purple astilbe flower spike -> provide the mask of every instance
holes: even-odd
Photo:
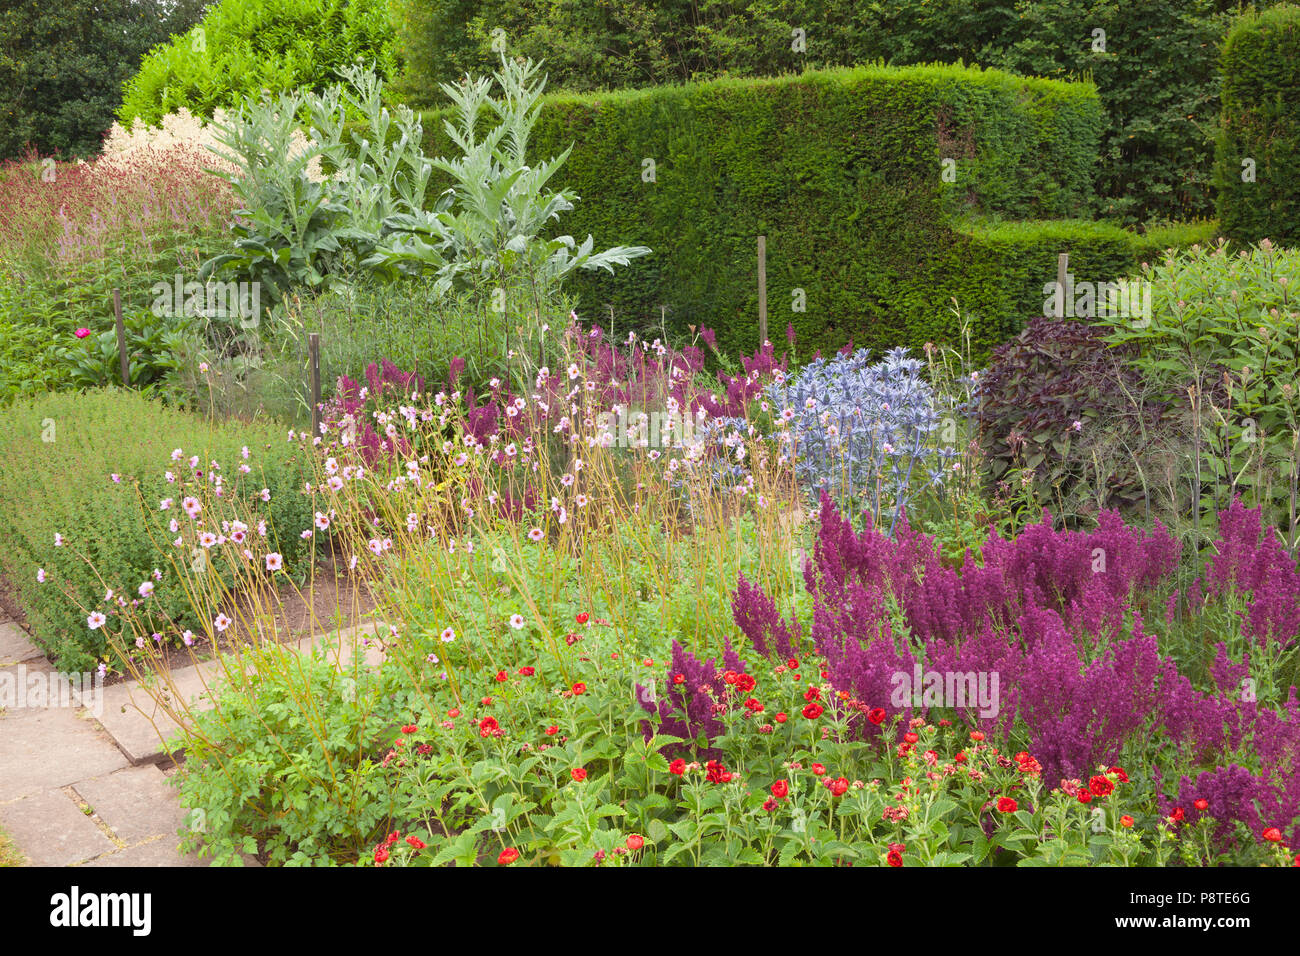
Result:
[[[701,661],[674,639],[666,693],[655,703],[651,702],[645,688],[638,684],[637,695],[643,709],[657,718],[657,725],[649,719],[641,722],[647,742],[656,734],[680,737],[688,743],[681,745],[670,744],[662,750],[666,757],[693,751],[700,760],[723,759],[723,753],[712,746],[712,741],[725,731],[725,725],[718,718],[719,708],[728,708],[735,702],[728,700],[727,685],[712,659]],[[745,664],[728,645],[724,657],[725,669],[745,673]],[[680,683],[675,682],[678,674],[684,679]]]

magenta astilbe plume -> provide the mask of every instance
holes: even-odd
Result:
[[[1150,532],[1124,525],[1115,513],[1104,513],[1093,532],[1055,530],[1048,516],[1011,541],[990,534],[978,563],[970,554],[960,571],[943,564],[933,540],[903,525],[892,539],[870,526],[858,533],[824,495],[812,560],[805,564],[804,583],[813,600],[811,637],[836,689],[849,692],[857,705],[877,706],[906,719],[930,709],[921,701],[893,696],[895,678],[916,668],[950,674],[999,676],[996,715],[958,707],[960,717],[1002,737],[1024,735],[1047,778],[1091,776],[1099,765],[1116,763],[1129,745],[1165,747],[1176,765],[1204,768],[1194,786],[1184,778],[1180,798],[1187,813],[1194,797],[1210,798],[1220,836],[1242,821],[1258,836],[1263,826],[1277,826],[1294,839],[1300,804],[1300,708],[1294,687],[1283,710],[1241,692],[1250,673],[1249,658],[1234,663],[1222,641],[1210,669],[1213,689],[1198,691],[1172,658],[1162,657],[1145,620],[1169,623],[1180,557],[1179,543],[1159,524]],[[1260,526],[1258,514],[1235,505],[1223,514],[1218,556],[1186,594],[1193,601],[1246,600],[1241,632],[1259,640],[1292,641],[1300,624],[1300,575],[1286,552]],[[733,617],[758,652],[782,656],[781,637],[794,632],[770,599],[742,577],[733,598]],[[855,719],[851,727],[868,738],[874,728]],[[1159,763],[1148,769],[1159,788]]]
[[[1293,560],[1270,530],[1262,527],[1260,509],[1246,509],[1237,497],[1228,509],[1219,512],[1220,534],[1215,556],[1206,566],[1205,578],[1210,596],[1219,597],[1232,590],[1252,597],[1243,632],[1258,643],[1266,645],[1273,640],[1286,648],[1300,633],[1300,574]],[[1189,594],[1189,602],[1198,596]]]
[[[637,685],[637,695],[643,709],[658,718],[641,722],[646,741],[656,734],[679,737],[688,742],[684,745],[671,745],[663,749],[666,756],[694,751],[694,742],[703,735],[707,743],[694,753],[701,759],[723,759],[722,752],[712,747],[712,740],[725,731],[725,726],[718,716],[732,705],[727,699],[728,686],[724,679],[724,672],[745,673],[745,664],[727,642],[723,660],[723,671],[717,668],[713,659],[701,661],[674,639],[665,692],[655,704],[644,686]],[[675,681],[677,674],[685,678],[680,684]]]
[[[452,358],[449,365],[448,382],[448,387],[454,390],[460,377],[466,369],[467,363],[464,358],[458,356]]]
[[[773,600],[761,589],[750,584],[741,573],[731,602],[734,620],[763,656],[786,658],[797,655],[798,637],[779,613]]]

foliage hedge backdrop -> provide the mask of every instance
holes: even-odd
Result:
[[[1236,23],[1224,43],[1222,67],[1223,77],[1221,129],[1217,153],[1217,170],[1219,181],[1218,209],[1225,236],[1246,243],[1266,238],[1287,246],[1300,240],[1300,183],[1297,179],[1297,165],[1300,160],[1300,7],[1278,7],[1256,16],[1246,16]],[[1254,160],[1253,181],[1243,180],[1243,160]]]
[[[197,116],[211,116],[214,108],[227,108],[265,88],[279,92],[303,86],[317,90],[337,81],[336,69],[350,65],[359,58],[374,65],[384,77],[397,73],[388,0],[224,0],[211,6],[194,30],[178,35],[147,53],[138,72],[126,85],[118,118],[128,127],[136,116],[153,125],[164,115],[184,107]],[[196,50],[196,30],[202,30],[202,50]]]
[[[1068,250],[1075,275],[1100,283],[1129,272],[1171,235],[1167,231],[1140,238],[1119,228],[1084,221],[1094,207],[1092,180],[1104,116],[1091,84],[1019,78],[997,71],[955,66],[884,67],[868,66],[766,80],[727,80],[607,94],[548,96],[529,146],[538,161],[575,147],[553,184],[573,189],[581,199],[562,225],[579,239],[591,232],[601,244],[637,241],[654,251],[613,276],[583,275],[573,282],[584,318],[600,319],[611,305],[617,321],[655,330],[664,316],[669,335],[690,337],[690,326],[713,326],[723,351],[751,350],[757,345],[756,235],[767,235],[769,337],[778,340],[793,323],[802,356],[854,343],[880,349],[956,339],[951,298],[974,316],[973,345],[981,354],[1015,334],[1023,317],[1041,312],[1043,283],[1055,279],[1056,255]],[[450,150],[441,111],[424,114],[425,153],[438,156]],[[942,159],[955,159],[955,182],[943,182]],[[793,311],[795,289],[805,290],[806,312]]]
[[[1218,49],[1233,17],[1247,5],[1239,0],[872,0],[750,0],[733,4],[688,0],[627,0],[598,4],[544,0],[394,0],[399,13],[397,42],[409,60],[405,80],[412,102],[436,105],[439,83],[493,68],[493,30],[501,30],[509,52],[547,61],[556,89],[579,92],[683,82],[723,76],[755,76],[881,61],[897,65],[958,61],[1030,75],[1062,79],[1088,77],[1095,80],[1107,118],[1101,139],[1100,213],[1128,222],[1213,216],[1213,129],[1218,110]],[[794,30],[803,30],[805,50],[797,51]]]
[[[206,0],[48,0],[7,0],[0,4],[0,159],[20,157],[29,147],[44,155],[57,153],[65,159],[95,154],[120,102],[122,85],[139,69],[141,55],[173,34],[187,30],[198,18]]]

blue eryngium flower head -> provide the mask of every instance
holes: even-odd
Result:
[[[868,348],[809,363],[784,382],[770,386],[766,395],[777,409],[793,411],[788,423],[796,453],[796,473],[805,488],[825,492],[841,503],[866,500],[876,505],[878,520],[882,504],[897,513],[916,486],[939,482],[942,469],[915,467],[919,458],[932,458],[928,437],[940,424],[932,389],[921,377],[922,363],[908,356],[906,347],[886,351],[883,361],[872,363]]]

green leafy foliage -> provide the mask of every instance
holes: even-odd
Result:
[[[1266,520],[1278,527],[1293,548],[1298,538],[1297,464],[1300,458],[1300,392],[1294,377],[1300,358],[1300,328],[1295,290],[1300,284],[1300,252],[1277,248],[1269,241],[1233,254],[1222,240],[1215,246],[1195,246],[1165,258],[1145,273],[1153,288],[1153,314],[1149,323],[1106,320],[1109,338],[1132,352],[1131,366],[1148,389],[1177,412],[1184,438],[1176,466],[1178,496],[1197,529],[1213,529],[1216,514],[1240,494],[1249,506],[1262,506]]]
[[[597,5],[531,0],[468,2],[461,0],[404,0],[398,3],[398,44],[406,53],[405,87],[416,102],[433,104],[439,84],[488,66],[502,49],[546,62],[558,89],[581,92],[681,83],[724,76],[764,76],[881,61],[895,65],[966,62],[1027,75],[1060,79],[1087,75],[1094,80],[1109,122],[1101,135],[1100,212],[1127,222],[1205,217],[1213,213],[1214,199],[1209,173],[1219,92],[1218,49],[1240,3],[1235,0],[917,0],[749,0],[743,3],[629,0]],[[1295,69],[1277,69],[1274,82],[1288,83]]]
[[[1222,53],[1222,109],[1217,147],[1218,211],[1225,235],[1245,244],[1267,238],[1285,246],[1300,241],[1300,189],[1294,172],[1300,153],[1300,6],[1283,6],[1243,17],[1228,34]]]
[[[395,120],[381,103],[382,83],[369,71],[351,67],[343,72],[349,87],[333,86],[323,94],[292,92],[243,104],[226,120],[216,123],[221,156],[236,165],[236,172],[224,174],[242,204],[234,227],[234,251],[218,255],[203,265],[199,278],[228,274],[261,283],[272,300],[280,302],[292,289],[323,290],[351,281],[378,241],[381,223],[391,215],[420,210],[430,173],[430,163],[420,152],[421,126],[407,107],[398,107]],[[367,119],[367,127],[346,131],[349,108]],[[310,115],[309,140],[299,131],[300,115]],[[328,160],[332,174],[322,172],[322,160]]]
[[[214,865],[242,865],[241,854],[262,852],[271,865],[324,865],[352,859],[371,842],[387,833],[398,794],[381,774],[372,759],[397,732],[404,693],[393,683],[394,671],[378,672],[359,663],[340,669],[321,647],[309,652],[274,644],[256,649],[246,659],[254,672],[218,690],[218,708],[194,713],[195,731],[183,737],[188,759],[208,771],[188,774],[180,780],[182,805],[192,808],[187,820],[192,832],[186,845],[212,857]]]
[[[81,670],[110,655],[104,628],[89,629],[87,615],[102,604],[107,588],[132,598],[139,583],[152,580],[154,568],[167,573],[176,561],[189,561],[190,556],[172,547],[168,521],[179,514],[180,489],[190,469],[170,457],[174,448],[199,457],[201,472],[215,459],[231,471],[228,494],[248,499],[280,534],[280,549],[288,562],[305,547],[297,533],[311,524],[310,499],[300,495],[307,470],[304,456],[286,443],[281,429],[265,426],[214,425],[131,391],[109,389],[77,393],[63,392],[17,403],[5,413],[10,424],[0,436],[0,533],[6,543],[0,558],[7,579],[13,582],[36,642],[61,666]],[[181,590],[160,588],[155,615],[169,638],[184,628],[204,629]],[[234,471],[245,445],[256,452],[246,476]],[[166,482],[163,472],[171,467],[179,483]],[[161,499],[176,499],[168,510],[160,510]],[[257,498],[262,488],[270,490],[269,503]],[[65,543],[55,547],[56,533]],[[45,582],[36,580],[43,568]]]
[[[1116,227],[1071,222],[1000,231],[997,219],[1049,219],[1089,210],[1102,113],[1090,84],[1020,79],[1000,72],[947,66],[894,68],[872,66],[763,81],[729,80],[636,92],[546,98],[528,143],[537,156],[555,155],[577,143],[552,182],[583,197],[569,215],[571,231],[615,242],[641,241],[656,251],[612,276],[576,274],[571,284],[584,317],[613,309],[620,322],[688,339],[691,327],[717,327],[719,347],[733,355],[757,345],[755,236],[767,235],[770,336],[793,324],[801,349],[830,351],[849,341],[882,350],[904,344],[919,351],[927,341],[956,343],[957,331],[948,318],[952,297],[974,316],[973,348],[980,357],[1018,331],[1022,317],[1041,302],[1040,285],[1054,275],[1056,253],[1069,250],[1099,276],[1120,276],[1136,265],[1148,241]],[[445,111],[425,114],[426,154],[447,155],[452,152]],[[956,181],[944,183],[942,158],[955,158]],[[455,181],[439,170],[431,186],[446,189]]]
[[[10,0],[0,7],[0,159],[18,157],[30,146],[43,155],[58,153],[65,159],[95,153],[113,120],[123,82],[131,76],[145,50],[190,27],[198,18],[207,0],[60,0],[57,6],[37,0]]]
[[[392,29],[385,0],[221,0],[211,6],[193,30],[173,36],[169,42],[150,51],[126,86],[118,117],[128,128],[136,117],[155,125],[161,117],[184,107],[198,117],[209,118],[217,108],[232,108],[247,96],[258,96],[263,89],[275,94],[301,89],[318,89],[333,81],[337,70],[352,66],[357,59],[376,64],[383,76],[392,75],[397,68],[392,49]]]
[[[550,160],[528,160],[529,139],[541,111],[540,100],[546,81],[537,79],[538,65],[504,60],[493,79],[482,77],[442,88],[455,104],[453,121],[444,121],[443,132],[455,147],[450,158],[439,157],[431,164],[454,182],[429,213],[420,209],[391,216],[384,223],[385,231],[393,234],[366,263],[386,272],[431,272],[437,292],[468,291],[486,299],[490,289],[502,312],[506,294],[526,290],[537,314],[575,269],[609,272],[651,252],[645,246],[618,246],[595,253],[591,234],[580,244],[568,234],[547,240],[539,234],[549,221],[575,208],[573,191],[551,191],[546,186],[571,154],[572,144]],[[481,139],[478,133],[479,115],[487,113],[497,121]],[[494,83],[502,91],[499,99],[491,94]]]

